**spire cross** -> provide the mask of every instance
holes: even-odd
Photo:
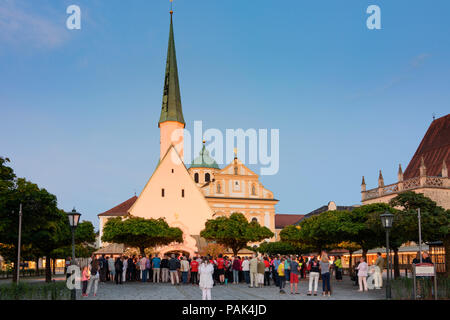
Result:
[[[172,16],[173,12],[173,0],[170,0],[171,8],[170,13]]]

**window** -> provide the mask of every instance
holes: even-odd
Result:
[[[217,186],[217,193],[221,193],[221,186],[219,183]]]
[[[195,173],[194,176],[195,183],[199,183],[199,174],[197,173]]]
[[[174,169],[172,169],[172,173],[174,173]]]
[[[210,182],[210,175],[211,174],[207,173],[205,175],[205,182]]]
[[[164,196],[165,198],[165,189],[162,189],[162,194],[161,192],[163,198]]]
[[[238,175],[238,168],[236,167],[234,167],[234,174],[237,175]]]
[[[252,195],[256,195],[256,190],[255,185],[252,185]]]
[[[255,218],[252,218],[252,222],[258,222],[257,218],[253,217]]]
[[[182,189],[182,194],[181,192],[183,199],[185,196],[185,191],[186,190]]]

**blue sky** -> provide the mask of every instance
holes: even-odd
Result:
[[[450,26],[447,22],[450,2],[438,0],[432,2],[404,0],[294,1],[174,0],[174,27],[184,115],[188,128],[192,128],[194,120],[203,120],[203,128],[264,128],[280,130],[280,169],[277,175],[261,177],[264,185],[275,193],[278,213],[306,213],[333,200],[339,205],[359,204],[361,176],[365,175],[368,188],[376,187],[378,170],[382,169],[386,184],[395,182],[398,164],[406,167],[432,120],[433,113],[439,118],[450,111]],[[0,155],[9,157],[18,176],[25,177],[56,194],[61,209],[70,210],[74,206],[98,227],[96,215],[140,192],[155,168],[159,155],[159,132],[158,128],[169,27],[169,1],[70,0],[4,1],[0,1]],[[82,30],[66,29],[66,8],[73,3],[81,7],[82,13]],[[366,9],[371,3],[381,7],[382,30],[368,30]]]

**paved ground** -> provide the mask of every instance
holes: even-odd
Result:
[[[308,284],[307,280],[299,282],[299,290],[300,294],[291,295],[288,287],[284,288],[287,294],[280,294],[278,288],[274,286],[259,288],[250,288],[246,285],[242,284],[217,285],[212,290],[212,298],[215,300],[323,300],[369,300],[384,299],[385,295],[385,290],[373,290],[362,293],[357,291],[358,287],[354,286],[350,280],[347,279],[342,282],[332,282],[333,294],[330,298],[321,296],[321,282],[319,282],[319,287],[318,296],[307,296]],[[97,296],[81,297],[81,293],[78,291],[78,299],[83,300],[202,300],[201,291],[198,286],[186,285],[173,286],[167,283],[162,284],[144,283],[133,282],[120,285],[116,285],[111,283],[100,283],[98,289]]]

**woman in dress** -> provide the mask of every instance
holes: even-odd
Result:
[[[214,284],[213,276],[214,272],[214,266],[210,263],[209,259],[204,259],[199,269],[199,278],[200,276],[199,286],[202,291],[202,300],[211,300],[211,290]]]
[[[368,266],[366,262],[365,261],[364,257],[360,257],[360,262],[357,268],[358,272],[359,292],[366,291],[368,291],[367,284]]]

